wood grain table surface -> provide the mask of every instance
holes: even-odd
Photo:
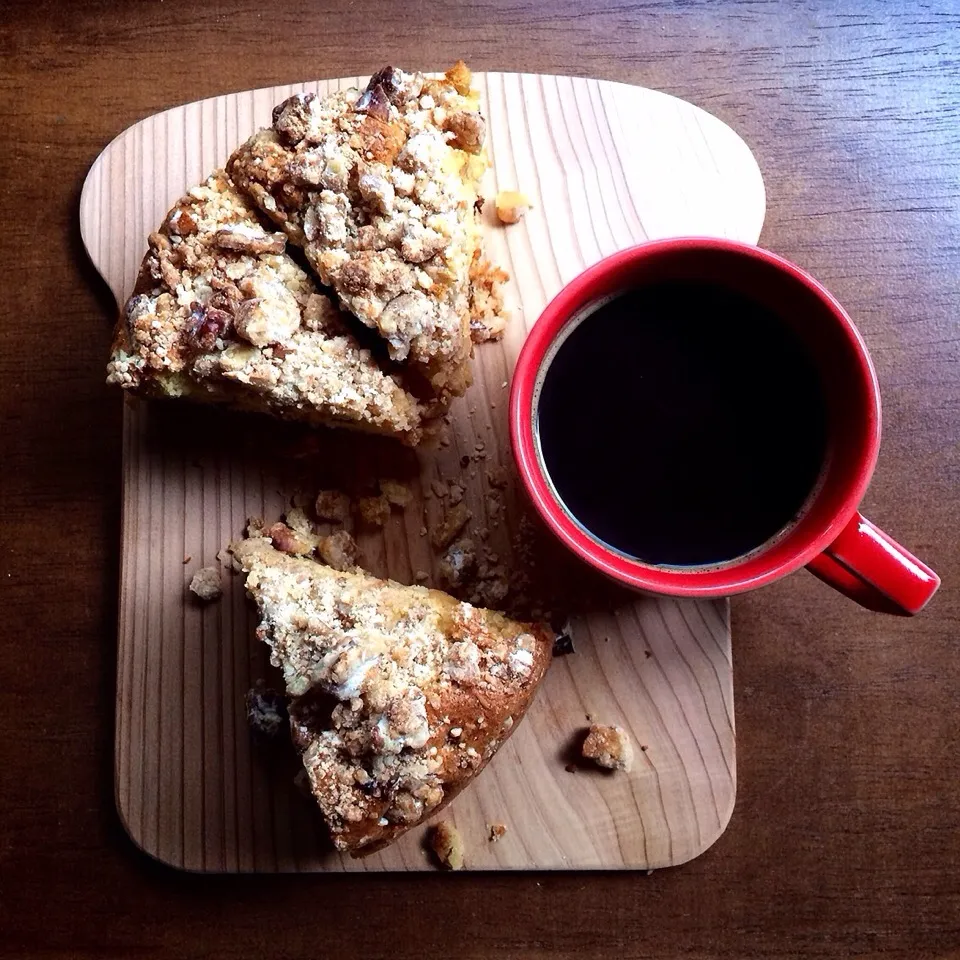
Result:
[[[0,265],[0,610],[0,955],[15,957],[643,957],[950,956],[960,947],[960,392],[960,5],[939,3],[598,0],[479,0],[475,3],[374,0],[291,2],[137,0],[7,2],[0,6]],[[731,825],[713,849],[685,866],[652,874],[199,877],[175,873],[148,860],[127,841],[114,810],[112,776],[120,478],[120,397],[102,384],[113,303],[82,252],[77,217],[78,192],[91,162],[112,137],[137,119],[174,104],[236,89],[372,71],[386,61],[432,70],[460,56],[476,68],[570,73],[638,83],[686,98],[733,126],[754,149],[766,181],[769,213],[760,242],[807,267],[833,290],[858,322],[876,361],[884,402],[884,445],[864,511],[939,570],[945,584],[926,613],[910,621],[865,613],[805,573],[733,603],[739,795]]]

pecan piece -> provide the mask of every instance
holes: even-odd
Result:
[[[269,234],[264,231],[238,224],[233,226],[220,228],[214,236],[214,242],[220,249],[254,254],[267,253],[283,253],[287,241],[284,235],[280,233]]]
[[[194,303],[191,308],[191,312],[188,318],[188,332],[191,340],[198,348],[204,351],[210,351],[215,349],[217,340],[226,336],[230,328],[232,321],[231,315],[223,310]]]
[[[275,107],[273,113],[273,126],[282,141],[290,146],[294,146],[301,142],[306,136],[310,125],[310,105],[316,99],[316,95],[311,93],[301,93],[292,96]]]
[[[311,552],[315,546],[282,522],[277,522],[265,531],[265,535],[271,539],[275,548],[281,552],[293,555],[305,555]]]
[[[385,66],[372,76],[366,90],[379,86],[386,96],[394,103],[400,102],[405,91],[402,71],[395,67]]]
[[[192,215],[185,209],[181,207],[177,207],[171,214],[168,220],[168,228],[170,233],[179,236],[187,236],[196,233],[198,228],[196,221]]]
[[[354,112],[368,115],[382,121],[388,121],[390,117],[390,100],[386,91],[380,83],[374,84],[372,80],[371,83],[354,104]]]

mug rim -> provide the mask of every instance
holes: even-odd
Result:
[[[572,552],[601,572],[637,590],[683,597],[714,597],[732,595],[762,586],[805,566],[837,537],[857,510],[873,474],[879,450],[881,418],[878,378],[862,336],[837,299],[807,271],[777,254],[754,245],[720,238],[690,236],[645,242],[614,253],[581,272],[550,301],[530,331],[520,351],[512,379],[509,418],[511,446],[523,484],[538,513],[550,529]],[[781,271],[808,289],[830,314],[854,353],[866,389],[868,418],[864,426],[864,448],[854,471],[850,472],[841,500],[827,524],[782,560],[763,565],[763,570],[746,576],[742,567],[762,559],[772,545],[766,544],[718,566],[683,568],[658,566],[624,556],[585,531],[559,502],[537,452],[533,406],[542,364],[557,336],[574,317],[601,294],[604,283],[640,261],[680,252],[717,252],[738,255]]]

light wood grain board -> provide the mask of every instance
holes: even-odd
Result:
[[[191,575],[241,532],[248,515],[278,518],[297,491],[308,494],[331,482],[357,485],[380,476],[399,476],[411,482],[417,500],[376,533],[356,531],[368,569],[408,583],[419,569],[436,575],[438,558],[420,532],[422,523],[439,519],[441,506],[429,488],[440,477],[465,483],[475,531],[488,530],[487,545],[509,564],[518,564],[515,537],[529,511],[513,481],[498,512],[492,512],[486,468],[510,465],[506,386],[523,339],[550,297],[585,267],[613,251],[645,240],[690,233],[757,241],[766,209],[762,179],[748,147],[722,122],[685,102],[649,90],[601,81],[552,76],[479,73],[492,167],[487,192],[519,187],[535,206],[520,224],[505,228],[488,219],[486,240],[490,256],[512,274],[507,300],[514,315],[503,341],[476,349],[476,385],[453,407],[450,446],[417,453],[341,431],[312,434],[191,406],[126,405],[124,419],[122,558],[117,685],[116,792],[120,816],[135,843],[171,866],[203,871],[366,871],[431,869],[420,827],[382,853],[357,861],[332,854],[311,804],[290,784],[296,767],[289,751],[263,748],[248,735],[242,696],[255,679],[271,676],[240,579],[226,574],[223,601],[201,608],[185,592]],[[657,868],[689,861],[713,843],[728,823],[735,799],[735,739],[728,603],[636,597],[600,582],[544,535],[535,537],[531,564],[569,587],[575,654],[556,659],[527,718],[479,778],[448,810],[465,839],[470,869]],[[81,197],[81,234],[92,259],[121,304],[132,289],[147,237],[180,194],[211,172],[292,93],[363,85],[363,77],[246,91],[181,106],[144,120],[117,136],[93,165]],[[641,750],[629,775],[568,767],[589,718],[626,727]],[[487,838],[489,822],[506,823],[507,835],[494,845]]]

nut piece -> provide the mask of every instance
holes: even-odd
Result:
[[[622,727],[593,724],[582,746],[582,756],[594,761],[597,765],[607,769],[629,771],[633,760],[633,747],[628,735]]]
[[[199,569],[193,576],[189,585],[189,589],[202,600],[207,602],[215,600],[221,597],[222,591],[220,572],[214,567],[210,566]]]
[[[451,870],[461,870],[464,866],[464,849],[462,839],[456,827],[448,821],[442,820],[431,831],[429,840],[431,848],[440,864],[443,868]]]
[[[229,331],[233,319],[230,314],[222,310],[210,307],[206,307],[193,303],[187,322],[187,328],[190,336],[197,347],[205,351],[211,351],[216,348],[217,340],[223,338]]]
[[[444,549],[449,546],[458,535],[466,524],[472,517],[472,512],[461,502],[448,511],[442,523],[431,530],[431,542],[436,549]]]
[[[294,146],[304,139],[310,127],[311,117],[311,104],[316,99],[316,95],[312,93],[300,93],[292,96],[275,107],[273,111],[273,125],[281,140],[289,146]]]
[[[386,496],[382,494],[378,496],[361,497],[357,503],[357,511],[360,521],[369,526],[383,527],[390,515],[390,503]]]
[[[287,725],[289,721],[286,705],[286,699],[276,691],[266,686],[265,682],[261,679],[245,695],[246,714],[249,726],[254,733],[270,738],[277,736]]]
[[[359,548],[352,536],[346,530],[340,530],[328,536],[321,538],[317,547],[317,552],[324,563],[337,570],[342,571],[351,569],[357,565],[359,553]]]
[[[504,224],[513,224],[519,222],[530,208],[531,204],[526,195],[520,192],[511,190],[504,190],[499,192],[496,198],[496,211],[498,219]]]
[[[344,524],[350,516],[350,499],[346,494],[336,490],[322,490],[317,493],[315,504],[315,510],[317,517],[321,520]]]
[[[285,236],[280,233],[269,234],[265,231],[243,224],[236,224],[218,229],[214,237],[214,244],[221,249],[254,254],[269,253],[284,253],[286,242]]]
[[[499,823],[489,824],[489,842],[494,843],[503,837],[507,831],[506,825]]]
[[[398,481],[392,480],[381,480],[380,485],[381,493],[385,496],[389,503],[402,509],[407,507],[411,501],[412,497],[412,493],[408,486]]]
[[[274,548],[282,552],[297,556],[309,554],[314,549],[314,544],[308,541],[303,535],[296,532],[282,522],[277,522],[264,531],[264,535],[272,540]]]

